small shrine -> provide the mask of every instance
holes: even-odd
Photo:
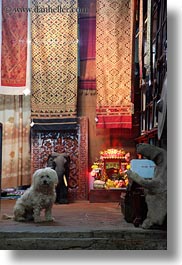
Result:
[[[100,157],[97,161],[93,163],[92,168],[91,175],[94,179],[93,184],[93,189],[117,189],[126,188],[128,184],[128,180],[127,176],[125,172],[129,167],[130,157],[130,153],[126,152],[122,149],[106,149],[108,150],[100,151]]]

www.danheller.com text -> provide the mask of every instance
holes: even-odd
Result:
[[[25,12],[30,13],[65,13],[88,13],[88,9],[87,8],[71,7],[73,6],[67,7],[69,6],[63,6],[59,5],[54,7],[47,5],[49,6],[44,7],[40,6],[28,7],[10,7],[6,6],[3,8],[5,12],[9,14],[16,13],[21,13]]]

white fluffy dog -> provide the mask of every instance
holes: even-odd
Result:
[[[45,210],[45,221],[54,221],[54,218],[52,216],[52,207],[56,199],[55,186],[58,182],[58,179],[56,171],[48,167],[47,168],[39,169],[33,174],[32,184],[30,188],[26,190],[24,194],[18,199],[14,207],[14,220],[17,221],[27,221],[34,220],[34,222],[41,222],[41,217],[40,217],[42,209],[43,210]]]

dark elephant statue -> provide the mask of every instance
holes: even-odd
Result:
[[[58,176],[58,183],[56,187],[56,203],[63,204],[67,204],[68,202],[68,188],[69,174],[70,162],[70,158],[68,154],[64,153],[57,153],[55,152],[50,155],[49,155],[48,159],[47,166],[50,167],[56,171]]]

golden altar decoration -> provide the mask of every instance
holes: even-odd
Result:
[[[125,158],[126,153],[125,150],[121,149],[116,149],[113,148],[102,151],[100,151],[100,158],[98,161],[94,162],[91,168],[92,168],[91,175],[95,179],[93,185],[95,189],[114,189],[125,188],[128,184],[128,179],[126,174],[125,171],[127,169],[128,163]]]

